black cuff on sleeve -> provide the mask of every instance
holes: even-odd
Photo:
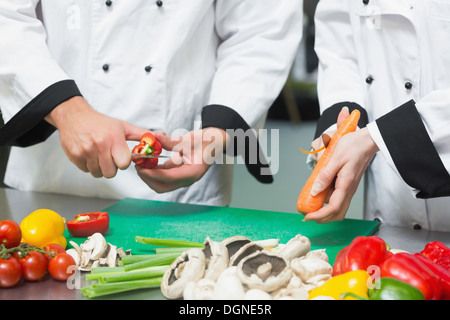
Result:
[[[447,171],[427,132],[419,113],[416,108],[414,100],[411,100],[376,120],[376,122],[382,137],[403,180],[410,186],[420,191],[416,196],[419,198],[430,198],[446,196],[450,196],[450,176]]]
[[[202,128],[215,127],[227,131],[231,137],[234,148],[230,148],[226,150],[227,154],[230,154],[234,156],[240,155],[244,158],[245,164],[249,172],[261,183],[273,183],[273,174],[262,174],[262,171],[268,171],[269,166],[262,151],[258,140],[255,133],[241,116],[234,110],[228,107],[220,105],[210,105],[203,108],[202,113]],[[239,148],[242,144],[242,140],[244,140],[244,148]],[[250,154],[251,152],[256,153],[258,154]],[[256,149],[254,146],[256,143]]]
[[[315,139],[317,138],[331,126],[336,124],[338,116],[342,108],[346,106],[349,108],[350,114],[353,110],[358,109],[361,114],[360,119],[358,123],[359,128],[365,127],[368,123],[368,116],[366,110],[356,103],[352,102],[341,102],[334,105],[325,110],[321,116],[318,121],[314,138]]]
[[[75,96],[81,96],[79,89],[73,80],[64,80],[53,84],[47,88],[32,100],[0,129],[0,145],[27,147],[44,141],[57,129],[44,120],[44,119],[51,111],[61,103]]]

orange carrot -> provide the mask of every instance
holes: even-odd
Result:
[[[354,110],[342,124],[333,135],[323,155],[321,156],[309,178],[303,188],[297,200],[297,211],[305,214],[317,211],[322,208],[329,192],[329,187],[325,190],[315,196],[311,196],[311,189],[319,173],[329,162],[333,153],[338,140],[348,133],[356,131],[358,122],[360,117],[360,113],[358,110]]]

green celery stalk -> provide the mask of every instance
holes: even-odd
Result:
[[[156,255],[153,257],[149,259],[125,265],[124,266],[125,271],[129,271],[148,267],[157,266],[161,266],[170,264],[180,255],[176,253],[171,253],[173,254]]]
[[[181,240],[161,239],[144,237],[140,236],[135,236],[135,238],[136,242],[146,244],[165,247],[190,247],[203,248],[204,244],[196,242],[187,241]]]
[[[80,289],[84,296],[91,298],[103,296],[111,294],[139,289],[150,288],[157,288],[161,285],[162,277],[156,277],[154,278],[128,281],[109,283],[99,283],[88,286]]]
[[[161,276],[165,273],[169,266],[165,265],[166,266],[160,266],[150,267],[142,269],[125,272],[109,274],[104,274],[99,278],[100,282],[104,283],[108,283],[134,280],[145,279]]]
[[[121,260],[124,266],[130,264],[142,261],[146,261],[158,258],[169,257],[173,257],[174,253],[169,252],[167,253],[158,254],[140,255],[130,255],[122,257]]]

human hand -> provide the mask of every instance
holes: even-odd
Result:
[[[200,130],[195,130],[188,133],[181,137],[169,137],[162,133],[154,133],[164,149],[173,151],[171,158],[164,163],[152,169],[144,169],[136,166],[137,173],[144,182],[152,189],[159,193],[163,193],[175,190],[179,188],[186,187],[191,185],[202,178],[212,164],[222,155],[228,139],[225,131],[217,128],[208,128]]]
[[[314,184],[311,194],[315,195],[326,189],[329,186],[331,186],[327,205],[315,212],[307,214],[304,219],[306,221],[314,221],[321,223],[343,220],[346,214],[360,181],[372,158],[378,150],[377,146],[371,138],[367,128],[363,128],[355,132],[350,133],[341,138],[337,144],[329,163],[319,174]]]
[[[118,169],[127,169],[131,162],[131,153],[126,142],[128,140],[134,140],[139,141],[141,137],[147,130],[135,126],[127,122],[109,117],[92,109],[86,101],[81,97],[74,97],[62,103],[53,110],[45,119],[59,130],[61,145],[68,158],[72,162],[80,169],[85,172],[89,172],[95,177],[101,177],[112,178],[117,174]]]

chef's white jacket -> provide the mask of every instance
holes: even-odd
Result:
[[[301,39],[302,21],[302,0],[277,1],[205,0],[13,0],[0,2],[0,105],[6,125],[0,129],[0,144],[12,146],[5,179],[6,184],[19,189],[121,199],[125,197],[146,198],[159,200],[227,205],[230,201],[232,178],[232,165],[213,165],[203,178],[189,188],[183,188],[167,194],[156,194],[139,178],[133,168],[122,171],[113,179],[96,179],[76,168],[67,158],[60,146],[58,131],[42,119],[57,105],[73,96],[82,95],[93,108],[105,114],[151,130],[163,130],[170,135],[182,134],[200,127],[213,126],[229,129],[256,127],[263,120],[268,109],[283,87]],[[252,173],[263,182],[270,182],[271,177],[262,177],[253,169]]]
[[[380,149],[366,172],[365,197],[365,218],[378,219],[387,224],[444,231],[450,231],[450,43],[450,0],[320,0],[315,17],[316,29],[316,51],[320,60],[318,85],[319,97],[322,115],[318,125],[316,136],[325,131],[331,124],[336,122],[337,114],[344,105],[364,111],[360,126],[367,125],[371,136]]]

